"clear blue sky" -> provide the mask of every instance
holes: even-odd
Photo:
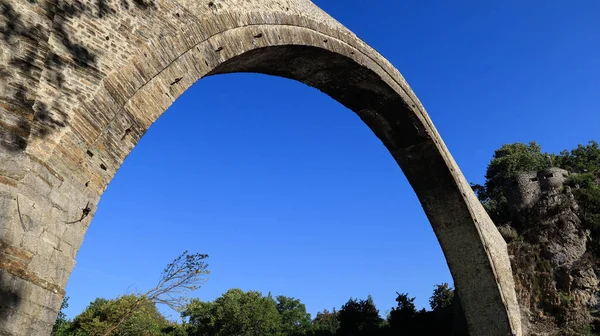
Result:
[[[97,297],[111,298],[135,289],[144,290],[154,284],[162,268],[183,250],[210,254],[211,280],[195,294],[210,301],[231,287],[299,297],[313,315],[324,308],[339,307],[350,298],[372,295],[382,314],[395,304],[395,291],[416,295],[418,306],[425,307],[435,284],[452,281],[440,248],[418,201],[402,173],[381,143],[353,113],[314,89],[289,80],[253,74],[231,74],[204,79],[195,84],[154,124],[120,169],[106,191],[80,251],[66,292],[70,299],[69,316],[73,317]],[[600,137],[600,2],[594,1],[421,1],[323,0],[315,2],[389,59],[401,71],[420,98],[468,180],[480,183],[493,151],[504,143],[538,141],[545,151],[556,152]]]

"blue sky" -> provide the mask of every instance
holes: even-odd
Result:
[[[97,297],[111,298],[137,289],[142,291],[153,285],[164,266],[184,250],[210,254],[211,280],[194,294],[204,300],[213,300],[229,288],[251,289],[300,298],[312,314],[325,308],[339,307],[350,298],[372,295],[382,314],[395,304],[395,292],[409,292],[419,307],[426,307],[435,284],[452,281],[440,247],[411,187],[383,145],[351,111],[314,89],[286,79],[253,74],[231,74],[202,79],[191,88],[153,125],[125,162],[106,191],[77,258],[76,265],[66,289],[71,302],[67,314],[72,318]],[[380,52],[400,70],[420,98],[468,180],[481,183],[492,152],[504,143],[538,141],[545,151],[556,152],[593,139],[600,140],[600,64],[600,1],[411,1],[323,0],[315,2]]]

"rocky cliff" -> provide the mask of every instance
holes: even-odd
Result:
[[[569,173],[563,169],[552,168],[538,172],[519,174],[508,187],[507,199],[510,209],[510,221],[500,224],[499,229],[508,244],[525,331],[531,335],[582,335],[591,334],[598,319],[596,311],[599,307],[598,299],[599,283],[593,256],[588,250],[590,234],[581,221],[581,212],[571,187],[567,185]]]

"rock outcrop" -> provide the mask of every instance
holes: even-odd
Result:
[[[511,212],[512,221],[501,225],[499,230],[508,243],[519,302],[522,310],[522,321],[525,332],[531,335],[579,335],[589,333],[597,318],[594,313],[598,304],[599,281],[595,271],[594,259],[586,249],[591,236],[580,220],[580,210],[571,188],[566,183],[569,173],[559,168],[552,168],[536,173],[519,174],[515,179],[513,184],[507,188],[507,198]]]

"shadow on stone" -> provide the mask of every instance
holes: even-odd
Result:
[[[115,6],[110,0],[95,0],[88,3],[80,1],[52,3],[27,0],[31,5],[36,6],[35,12],[44,13],[43,17],[47,17],[51,23],[51,30],[36,21],[36,13],[31,17],[22,12],[9,1],[0,0],[0,17],[4,23],[0,28],[0,48],[10,49],[10,58],[5,67],[0,66],[0,78],[14,87],[12,95],[0,98],[0,107],[6,103],[8,113],[15,114],[17,118],[27,120],[26,128],[19,122],[21,130],[0,128],[0,146],[12,153],[25,150],[30,136],[45,138],[60,130],[68,125],[68,115],[62,111],[60,96],[52,101],[40,102],[30,98],[36,96],[38,84],[43,73],[48,82],[61,91],[65,82],[65,71],[69,71],[69,65],[76,70],[82,70],[89,76],[100,79],[100,74],[97,68],[98,56],[93,49],[73,37],[70,25],[73,19],[83,16],[96,17],[101,19],[118,14],[119,10],[137,9],[142,10],[156,9],[155,0],[120,0],[120,6]],[[50,30],[68,53],[60,56],[48,50],[47,46]]]
[[[7,274],[5,270],[0,270],[0,325],[5,326],[9,325],[14,318],[13,314],[19,311],[19,307],[21,303],[21,295],[20,291],[13,286],[11,280],[11,276]],[[0,329],[0,334],[6,331]]]

